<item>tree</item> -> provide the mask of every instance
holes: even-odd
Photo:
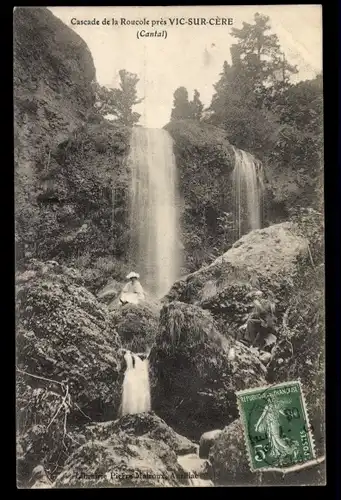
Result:
[[[322,159],[323,145],[323,85],[322,76],[318,75],[314,80],[300,82],[296,85],[292,85],[285,91],[277,102],[276,111],[280,127],[280,131],[278,139],[271,153],[272,158],[278,162],[294,166],[295,169],[304,172],[306,169],[309,176],[318,175],[323,165]]]
[[[193,99],[190,103],[191,117],[192,118],[196,120],[200,120],[202,116],[203,109],[204,107],[200,99],[200,93],[195,88]]]
[[[264,87],[275,83],[279,80],[284,84],[288,83],[291,73],[297,73],[297,68],[289,64],[285,59],[280,47],[278,38],[276,34],[269,34],[271,27],[269,24],[270,17],[257,13],[254,16],[254,24],[244,23],[242,29],[232,28],[231,35],[239,40],[237,44],[240,52],[240,58],[242,65],[247,77],[251,79],[255,91],[261,94]]]
[[[190,104],[188,100],[188,90],[184,87],[180,87],[175,90],[173,98],[173,108],[171,112],[171,120],[175,120],[188,119],[192,117],[192,110]]]
[[[97,84],[95,84],[96,104],[95,104],[101,115],[114,115],[117,121],[123,125],[132,126],[138,122],[141,115],[139,113],[131,111],[133,107],[143,101],[143,98],[138,98],[136,86],[139,80],[138,76],[123,69],[119,71],[120,81],[120,87],[111,89],[105,87],[101,87]]]
[[[289,75],[298,70],[287,62],[281,50],[277,35],[269,33],[270,29],[269,17],[257,13],[254,17],[254,24],[244,23],[241,29],[233,28],[231,33],[238,41],[230,47],[232,63],[230,66],[225,60],[219,81],[214,85],[215,92],[209,108],[213,113],[209,121],[214,125],[222,127],[227,131],[231,142],[240,148],[248,150],[257,154],[265,153],[272,148],[277,139],[277,133],[279,128],[278,119],[276,112],[278,100],[282,99],[286,89],[290,88]]]

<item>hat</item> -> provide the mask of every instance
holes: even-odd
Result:
[[[130,272],[126,277],[126,279],[136,278],[138,279],[140,277],[138,273],[134,272]]]

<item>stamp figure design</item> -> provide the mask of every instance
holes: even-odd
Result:
[[[250,467],[252,471],[263,470],[275,468],[285,468],[315,459],[314,443],[309,424],[303,391],[299,380],[270,386],[240,391],[236,393],[239,410],[244,430],[244,435],[249,456]]]

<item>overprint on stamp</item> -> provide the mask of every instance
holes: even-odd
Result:
[[[239,410],[244,429],[244,434],[249,456],[251,471],[290,467],[297,464],[307,462],[315,458],[314,444],[309,422],[302,389],[299,381],[294,381],[269,386],[240,391],[236,393]]]

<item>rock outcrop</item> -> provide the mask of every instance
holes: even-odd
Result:
[[[23,450],[23,469],[30,469],[44,461],[43,465],[48,469],[65,445],[66,449],[74,444],[69,435],[69,426],[76,423],[92,420],[108,420],[116,417],[120,405],[121,387],[123,376],[119,351],[121,344],[120,339],[114,329],[108,311],[98,303],[94,296],[80,285],[77,271],[68,269],[55,262],[41,263],[33,260],[28,269],[17,276],[17,401],[19,416],[18,424],[19,440]]]
[[[256,356],[246,347],[230,338],[224,337],[218,330],[209,312],[205,311],[198,307],[178,302],[163,306],[160,317],[161,329],[149,356],[152,382],[152,406],[155,412],[177,431],[197,441],[203,433],[214,428],[222,428],[239,416],[236,404],[235,391],[263,384],[266,369]],[[235,350],[235,359],[230,361],[228,354],[232,346]]]
[[[16,214],[16,242],[18,263],[31,257],[69,261],[89,256],[87,268],[96,267],[96,259],[115,254],[120,257],[125,250],[124,243],[126,236],[124,201],[126,176],[123,160],[128,149],[130,130],[116,126],[97,115],[94,107],[95,97],[93,87],[96,75],[91,53],[82,38],[58,19],[46,8],[17,8],[14,12],[14,116],[15,138]],[[115,188],[116,213],[113,208],[112,188]]]
[[[310,467],[304,468],[298,471],[294,471],[283,474],[282,472],[251,472],[248,454],[246,447],[243,429],[240,419],[237,419],[223,430],[216,438],[210,450],[209,456],[209,460],[211,464],[211,477],[215,485],[220,486],[278,486],[311,485],[321,485],[325,484],[325,474],[324,463],[318,461]]]
[[[289,298],[293,291],[294,285],[293,281],[302,263],[308,262],[308,241],[303,237],[297,234],[293,225],[289,223],[282,223],[266,228],[250,232],[235,243],[232,248],[208,266],[204,267],[175,283],[165,299],[171,301],[176,300],[197,305],[210,311],[216,319],[223,323],[225,331],[236,338],[238,328],[244,323],[248,314],[252,308],[252,298],[247,294],[252,290],[259,289],[272,298],[276,306],[276,315],[280,318],[285,312]]]
[[[153,487],[170,486],[189,486],[189,473],[178,463],[177,453],[191,452],[196,447],[185,438],[178,435],[154,414],[142,414],[122,417],[119,421],[87,426],[82,431],[87,441],[75,451],[67,460],[63,471],[56,479],[54,487],[58,488],[79,487],[84,488],[126,486]]]
[[[199,446],[199,457],[202,458],[208,458],[210,450],[213,444],[222,431],[223,430],[217,429],[215,430],[206,432],[201,436]]]
[[[145,352],[152,346],[156,337],[159,327],[159,309],[156,304],[150,303],[146,301],[137,305],[133,304],[127,304],[119,307],[111,312],[112,321],[124,347],[134,352]]]
[[[234,152],[223,129],[192,120],[180,120],[171,122],[164,127],[174,139],[174,150],[179,176],[179,187],[182,201],[181,226],[183,228],[181,240],[185,251],[185,272],[191,272],[200,267],[207,261],[214,250],[222,253],[230,244],[225,240],[224,231],[221,226],[219,218],[223,216],[225,212],[232,212],[232,205],[233,201],[231,176],[234,166]]]
[[[38,216],[39,208],[36,199],[38,192],[38,172],[48,167],[49,151],[68,138],[69,134],[84,124],[87,111],[93,106],[94,98],[90,85],[95,76],[95,70],[91,53],[83,40],[45,8],[28,8],[17,7],[14,11],[14,120],[16,183],[18,234],[21,244],[33,238],[30,233],[33,229],[29,219],[33,216]]]

